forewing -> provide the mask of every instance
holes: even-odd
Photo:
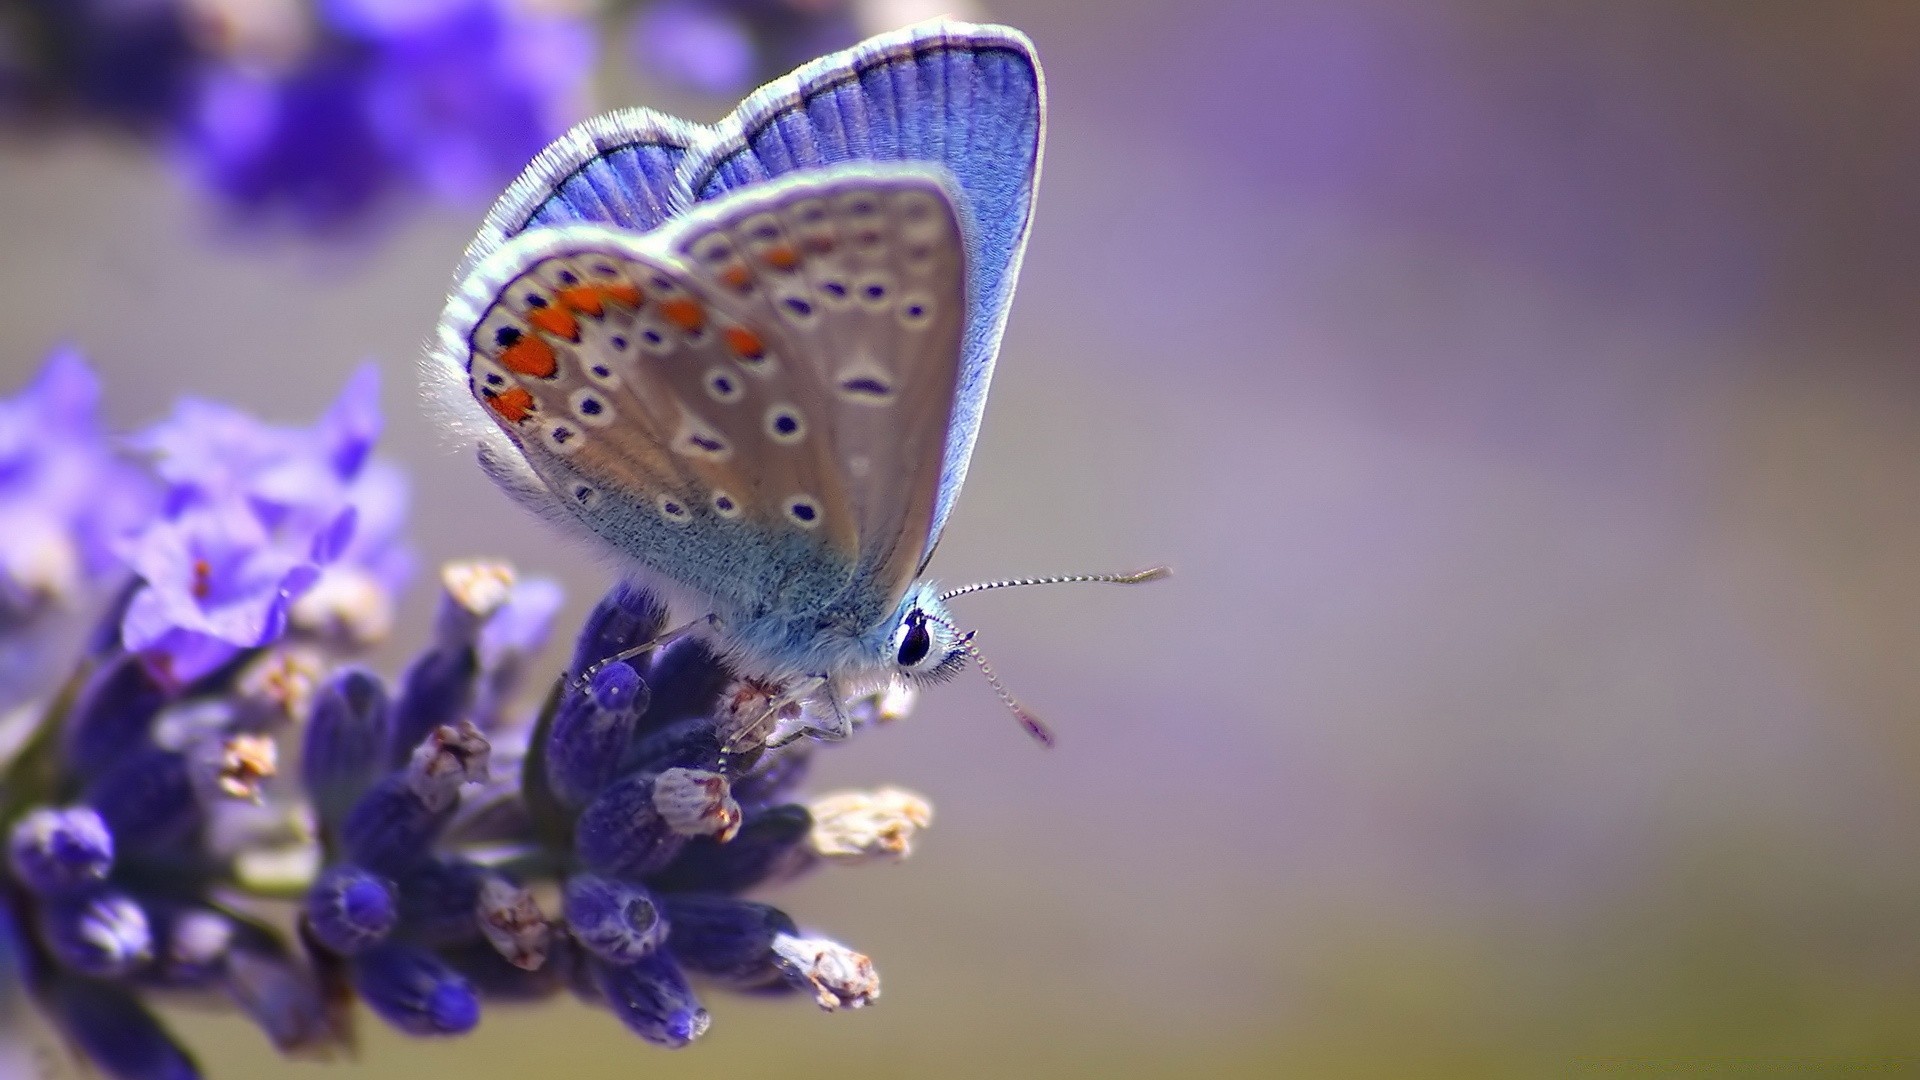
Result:
[[[714,129],[711,138],[687,154],[680,167],[680,182],[693,202],[704,201],[793,172],[846,161],[919,161],[943,165],[955,179],[965,220],[970,303],[962,362],[926,549],[930,553],[964,480],[1029,230],[1044,127],[1044,85],[1031,41],[1008,28],[938,20],[872,39],[855,48],[820,59],[759,90]]]
[[[509,239],[531,228],[581,222],[607,224],[639,232],[651,231],[681,209],[687,201],[676,181],[676,172],[690,148],[711,138],[711,129],[647,109],[637,108],[618,111],[581,122],[541,152],[495,203],[456,273],[460,278]]]
[[[912,579],[926,554],[959,369],[966,310],[964,246],[946,173],[923,166],[854,164],[810,171],[734,193],[668,229],[667,240],[706,291],[726,296],[752,327],[775,327],[784,352],[766,381],[787,386],[802,428],[795,437],[817,442],[843,480],[859,541],[859,581],[891,606]],[[742,331],[733,330],[736,360],[769,346]]]
[[[460,291],[464,315],[443,321],[442,349],[464,358],[469,390],[558,502],[624,554],[698,592],[752,609],[840,594],[853,574],[858,528],[824,432],[814,425],[823,408],[784,328],[761,324],[759,312],[695,279],[661,241],[592,225],[528,231],[483,262]]]

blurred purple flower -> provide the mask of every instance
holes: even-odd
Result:
[[[99,580],[118,565],[115,554],[118,544],[148,520],[155,500],[151,487],[137,471],[114,455],[97,421],[99,383],[75,350],[63,348],[53,353],[28,388],[0,404],[0,511],[8,525],[0,534],[0,626],[31,616],[46,602],[72,599],[85,585]]]
[[[462,3],[433,2],[433,16],[377,39],[369,96],[372,119],[395,159],[430,193],[450,200],[477,201],[490,198],[584,111],[584,91],[594,52],[591,30],[582,20],[557,14],[532,12],[503,0],[468,0]]]
[[[311,551],[294,549],[273,540],[256,517],[241,507],[193,510],[177,519],[156,523],[130,545],[128,560],[144,583],[129,605],[120,628],[125,648],[148,655],[168,679],[184,685],[214,670],[244,651],[270,643],[285,631],[290,603],[317,580],[320,570]]]
[[[209,185],[238,210],[255,216],[280,214],[308,232],[344,231],[364,222],[383,204],[410,188],[465,202],[488,198],[583,112],[584,91],[594,52],[590,27],[578,17],[529,11],[507,0],[330,0],[318,12],[337,40],[309,55],[289,73],[273,74],[237,65],[213,69],[205,77],[184,150]]]
[[[340,231],[365,222],[396,190],[400,177],[390,146],[375,129],[365,93],[372,62],[358,51],[327,48],[315,52],[285,74],[226,64],[205,72],[181,148],[203,183],[249,224],[280,217],[301,231],[317,233]]]
[[[758,66],[753,42],[746,24],[734,13],[709,0],[665,0],[640,11],[630,31],[630,48],[634,61],[646,73],[715,96],[735,93],[749,84]]]

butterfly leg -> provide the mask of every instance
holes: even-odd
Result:
[[[809,706],[821,706],[828,714],[825,727],[814,722],[815,710],[810,707],[801,713],[801,724],[786,730],[776,731],[766,744],[768,749],[777,749],[807,736],[827,741],[842,741],[852,734],[853,724],[832,684],[827,682],[822,693],[815,693],[805,702]]]

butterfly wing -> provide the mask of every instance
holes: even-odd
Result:
[[[678,180],[692,201],[702,201],[788,173],[844,161],[924,161],[944,166],[953,175],[969,227],[966,239],[970,302],[962,364],[940,471],[918,478],[936,487],[925,552],[930,553],[963,483],[1030,226],[1044,123],[1044,85],[1031,41],[1011,28],[939,21],[888,34],[814,62],[756,92],[683,159]]]
[[[910,504],[897,481],[908,473],[876,456],[903,444],[937,461],[956,372],[964,305],[962,250],[949,196],[938,179],[920,171],[855,167],[797,177],[725,199],[666,230],[645,236],[588,224],[529,230],[484,259],[451,299],[438,342],[443,364],[457,365],[512,453],[548,496],[622,553],[737,612],[828,612],[873,591],[876,569],[894,581],[920,555],[920,536],[901,544],[902,530],[923,529],[932,506]],[[856,469],[855,455],[869,455],[870,469]],[[845,281],[845,298],[825,287]]]
[[[637,107],[583,121],[545,149],[496,202],[466,254],[456,276],[461,277],[510,238],[530,228],[580,222],[596,222],[642,232],[652,230],[681,209],[685,202],[675,176],[689,149],[712,138],[707,127]]]
[[[889,614],[924,560],[935,509],[935,485],[948,435],[967,315],[965,251],[949,175],[935,167],[855,164],[800,173],[730,194],[669,228],[671,246],[707,290],[728,295],[752,326],[777,326],[790,370],[769,372],[769,385],[785,384],[784,399],[808,403],[803,438],[819,438],[844,486],[858,539],[857,597],[851,604]],[[767,438],[746,438],[748,449],[771,449]],[[736,342],[745,353],[763,346],[749,339]]]

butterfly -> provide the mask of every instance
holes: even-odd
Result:
[[[842,702],[881,685],[941,680],[974,659],[1030,732],[1048,739],[1042,725],[1006,693],[944,604],[961,592],[1046,581],[1138,581],[1160,572],[990,582],[946,592],[923,575],[964,481],[1031,222],[1045,122],[1044,81],[1031,41],[1011,28],[939,21],[884,35],[814,62],[755,92],[731,116],[709,127],[635,108],[586,122],[546,149],[497,203],[466,253],[428,358],[429,375],[470,420],[481,464],[499,485],[537,512],[598,537],[642,577],[707,608],[697,627],[739,671],[770,687],[805,720],[786,736],[844,737],[852,729]]]

